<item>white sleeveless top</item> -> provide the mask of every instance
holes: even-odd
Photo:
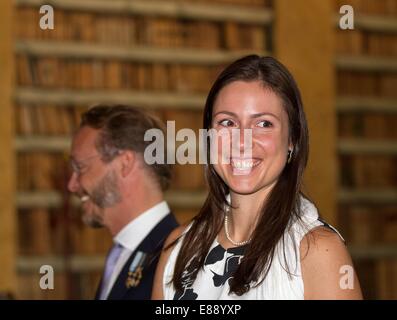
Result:
[[[173,249],[166,264],[163,276],[163,291],[165,300],[216,300],[220,299],[239,300],[261,300],[292,299],[297,300],[304,299],[304,288],[301,271],[299,245],[303,237],[313,228],[325,225],[331,228],[339,234],[333,227],[320,220],[315,206],[302,196],[301,200],[302,212],[302,222],[296,222],[292,224],[290,232],[284,236],[285,259],[282,240],[277,245],[272,263],[265,279],[257,286],[252,285],[249,291],[240,296],[229,294],[229,286],[228,282],[243,257],[245,246],[230,248],[226,250],[215,240],[211,246],[205,261],[203,269],[198,272],[197,277],[193,283],[189,278],[189,271],[185,270],[183,277],[183,292],[176,292],[171,282],[177,256],[180,250],[183,236]],[[190,227],[190,224],[186,229],[185,234]],[[288,268],[284,265],[287,260]]]

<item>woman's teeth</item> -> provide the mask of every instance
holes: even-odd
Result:
[[[238,169],[242,170],[246,169],[250,169],[256,166],[259,162],[260,161],[255,161],[251,159],[249,160],[238,160],[232,159],[231,162],[231,164],[234,169]]]
[[[81,199],[81,202],[85,202],[89,200],[91,198],[87,195],[86,195],[84,196],[83,196],[79,199]]]

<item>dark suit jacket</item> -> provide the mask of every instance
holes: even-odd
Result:
[[[165,241],[170,232],[178,226],[178,224],[173,214],[169,213],[155,226],[139,245],[126,262],[108,295],[108,300],[143,300],[150,299],[156,267]],[[100,290],[102,279],[96,294],[95,299],[99,299]],[[143,256],[145,258],[138,259]]]

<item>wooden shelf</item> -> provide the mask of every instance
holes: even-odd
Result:
[[[225,51],[227,50],[210,50],[194,48],[164,48],[145,46],[119,46],[89,43],[29,40],[18,40],[15,44],[15,52],[18,54],[26,54],[34,56],[44,56],[74,58],[84,58],[115,59],[141,62],[160,63],[197,64],[214,65],[229,63],[243,56],[254,53],[261,55],[266,55],[266,52],[247,50]]]
[[[339,113],[369,112],[380,112],[389,114],[393,114],[397,113],[397,100],[395,99],[380,98],[374,97],[345,96],[341,96],[337,98],[336,103],[337,109]]]
[[[85,1],[77,0],[53,0],[49,1],[39,0],[15,0],[17,6],[33,6],[38,7],[44,4],[50,4],[56,9],[83,11],[112,14],[127,14],[136,15],[159,16],[188,19],[214,21],[231,21],[250,24],[267,25],[271,24],[273,20],[273,10],[266,8],[248,8],[236,5],[208,4],[202,4],[183,1],[157,1],[153,0],[149,1],[141,0],[114,0],[110,1],[96,0]]]
[[[14,100],[22,104],[53,104],[59,106],[82,105],[91,105],[99,103],[120,104],[134,104],[147,107],[160,108],[171,107],[177,109],[202,110],[204,107],[206,96],[197,94],[186,94],[176,93],[147,91],[119,90],[105,91],[107,90],[75,90],[53,89],[37,89],[20,87],[15,90]]]
[[[358,246],[356,245],[348,246],[350,252],[353,258],[357,260],[362,259],[374,259],[372,260],[390,258],[397,259],[397,246],[393,245],[372,245],[366,246],[362,245]]]
[[[380,190],[382,189],[366,190],[354,190],[340,189],[338,193],[338,202],[342,204],[355,204],[353,203],[362,204],[368,204],[372,205],[377,204],[397,204],[397,189],[388,189]]]
[[[51,208],[59,208],[62,204],[62,197],[60,193],[55,191],[44,191],[42,192],[17,192],[16,199],[16,204],[18,208],[32,208],[36,207]],[[169,203],[171,207],[180,208],[200,208],[206,199],[207,191],[181,191],[171,190],[165,193],[165,198]],[[70,194],[72,203],[76,207],[80,206],[80,201]]]
[[[382,72],[386,73],[391,72],[397,72],[397,60],[392,58],[385,58],[369,56],[360,56],[338,55],[335,62],[338,70],[364,71],[371,72]]]
[[[55,191],[43,191],[25,192],[19,191],[16,195],[16,206],[21,209],[25,209],[38,207],[49,208],[59,208],[62,202],[62,198],[60,193]],[[78,206],[78,199],[74,198],[72,201],[74,205]]]
[[[364,30],[376,32],[380,32],[397,33],[397,19],[394,17],[389,17],[372,15],[368,15],[360,14],[355,17],[355,27]]]
[[[69,257],[53,256],[22,256],[18,257],[17,262],[17,268],[18,272],[38,272],[38,271],[42,265],[49,265],[53,267],[56,272],[61,272],[67,270],[65,269],[78,273],[83,272],[102,271],[104,266],[106,256],[104,255],[89,256],[85,255],[74,255]]]
[[[188,208],[201,208],[205,201],[207,197],[208,193],[206,190],[200,191],[194,191],[190,192],[186,191],[176,191],[172,190],[165,193],[165,199],[169,202],[171,207]]]
[[[14,147],[15,151],[20,152],[26,152],[39,151],[69,153],[71,145],[71,137],[67,136],[20,136],[15,138],[14,143]],[[183,144],[188,144],[190,149],[196,148],[198,155],[199,153],[199,144],[192,141],[187,141]],[[176,147],[178,147],[178,142],[176,142]]]
[[[395,141],[379,141],[367,140],[345,139],[340,139],[338,143],[338,150],[339,154],[375,154],[396,155],[397,153],[397,145]]]
[[[385,33],[397,33],[397,20],[393,17],[388,17],[376,15],[356,14],[355,16],[354,25],[355,29],[359,29],[367,31]],[[335,16],[335,24],[338,29],[339,27],[340,16],[339,14]],[[349,30],[346,31],[349,32]]]
[[[58,137],[42,136],[31,136],[27,137],[15,137],[15,150],[19,152],[41,151],[58,152],[66,152],[70,149],[71,139],[70,137],[62,137],[56,136]]]

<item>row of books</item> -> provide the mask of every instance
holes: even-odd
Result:
[[[67,152],[63,153],[31,152],[21,152],[16,156],[17,164],[16,166],[18,175],[17,176],[17,190],[22,191],[39,190],[43,191],[58,190],[63,190],[66,183],[67,177],[69,174]]]
[[[379,112],[362,112],[358,113],[345,113],[340,115],[338,121],[338,136],[341,138],[363,138],[367,140],[376,140],[393,141],[397,140],[397,114],[386,114]]]
[[[389,299],[393,300],[397,299],[397,281],[395,276],[397,273],[397,260],[390,258],[379,258],[381,259],[373,260],[363,259],[353,262],[359,278],[361,287],[365,299],[374,300],[378,300]]]
[[[396,278],[397,271],[397,259],[388,258],[390,259],[381,259],[377,262],[375,271],[378,275],[377,280],[375,287],[377,291],[377,295],[378,299],[393,300],[397,300],[397,276]]]
[[[35,57],[27,55],[18,55],[16,60],[17,82],[18,86],[46,88],[88,89],[113,89],[159,91],[190,93],[207,93],[212,83],[223,68],[223,65],[209,66],[150,63],[139,63],[116,60],[80,59],[64,59],[52,57]]]
[[[91,106],[61,106],[52,104],[46,105],[41,105],[35,104],[17,104],[15,107],[15,126],[17,135],[26,137],[31,135],[36,136],[71,136],[79,126],[81,119],[81,114],[89,109]],[[172,121],[176,131],[186,128],[194,130],[198,139],[199,135],[199,129],[202,128],[202,110],[191,110],[175,109],[145,108],[148,112],[156,116],[162,120],[165,125],[168,121]]]
[[[397,14],[397,1],[395,0],[339,0],[335,0],[335,11],[339,13],[339,8],[345,5],[351,5],[354,9],[356,13],[376,15],[392,16]]]
[[[273,4],[274,0],[188,0],[188,2],[192,3],[196,3],[207,4],[205,3],[212,4],[219,4],[236,5],[240,5],[245,7],[243,8],[252,7],[271,7]],[[185,1],[187,0],[182,0]]]
[[[336,44],[336,50],[337,54],[346,54],[375,56],[386,57],[397,57],[397,34],[389,33],[370,32],[357,29],[352,30],[345,30],[337,29],[336,34],[337,39]]]
[[[365,299],[396,299],[397,285],[397,259],[392,255],[385,254],[384,246],[391,247],[397,243],[397,204],[384,204],[380,203],[372,204],[365,202],[355,202],[347,204],[339,203],[338,212],[338,218],[340,230],[350,246],[357,246],[361,248],[362,252],[370,255],[355,256],[354,263],[357,272]],[[397,190],[397,172],[395,168],[396,158],[393,154],[356,154],[339,154],[339,188],[354,191],[364,191],[373,190],[381,196],[381,189]],[[380,110],[372,112],[344,112],[338,113],[338,139],[345,139],[370,140],[374,143],[381,142],[392,142],[397,140],[397,118],[395,114]],[[337,70],[337,96],[356,96],[361,98],[366,97],[375,99],[392,99],[396,98],[397,74],[391,70],[367,71],[357,71]],[[336,27],[336,55],[367,56],[376,59],[387,58],[391,60],[397,56],[397,35],[393,33],[377,32],[356,28],[352,30],[341,30]],[[379,16],[389,20],[397,15],[397,0],[374,1],[370,0],[335,0],[335,14],[339,16],[339,8],[344,5],[349,5],[353,6],[356,19],[360,15]]]
[[[112,244],[112,238],[109,232],[106,228],[93,228],[83,225],[81,208],[70,204],[72,196],[68,196],[64,201],[59,208],[23,208],[18,209],[18,255],[29,257],[60,256],[67,255],[90,256],[100,256],[106,254]],[[184,223],[190,220],[198,212],[198,208],[194,209],[186,209],[176,208],[170,203],[173,212],[180,223]]]
[[[115,60],[88,60],[49,58],[35,58],[23,55],[16,58],[16,73],[18,86],[34,87],[80,89],[114,89],[160,91],[188,93],[207,93],[212,83],[224,66],[220,65],[214,66],[202,66],[171,64],[145,64],[119,61]],[[391,97],[396,96],[397,74],[392,72],[387,73],[344,70],[338,70],[337,75],[337,94],[354,94],[368,96],[386,96]]]
[[[39,105],[41,106],[27,104],[15,105],[15,127],[17,136],[42,135],[52,136],[61,135],[70,135],[75,132],[80,122],[82,112],[88,109],[87,108],[66,106],[60,107],[52,105]]]
[[[101,271],[73,272],[54,269],[54,287],[50,290],[43,290],[40,286],[40,279],[43,275],[37,271],[20,273],[18,277],[17,288],[15,299],[24,300],[60,300],[71,299],[90,300],[94,299],[95,295],[102,273]],[[43,265],[47,261],[43,258]]]
[[[357,190],[374,189],[380,189],[384,188],[391,189],[397,189],[397,176],[396,161],[395,157],[380,155],[368,155],[357,154],[353,155],[343,155],[339,156],[339,179],[340,187]]]
[[[61,256],[67,252],[68,255],[105,255],[107,251],[111,246],[111,238],[106,229],[93,229],[85,226],[81,226],[75,219],[67,224],[67,221],[61,212],[47,209],[31,209],[29,210],[20,210],[19,215],[19,254],[22,256],[33,256],[37,257],[44,256]]]
[[[19,254],[23,256],[36,256],[72,254],[92,255],[105,254],[111,246],[112,240],[108,230],[104,229],[96,229],[85,226],[82,222],[80,209],[72,206],[70,204],[62,203],[60,208],[53,209],[45,208],[18,209],[19,243]],[[70,201],[70,197],[64,201]]]
[[[397,93],[395,89],[397,86],[397,73],[390,72],[373,72],[361,71],[341,70],[337,70],[337,95],[343,96],[344,95],[351,95],[375,97],[397,97]]]
[[[266,42],[266,29],[261,25],[227,22],[223,23],[219,22],[203,21],[163,17],[139,16],[101,14],[86,12],[55,10],[54,15],[55,29],[42,30],[38,23],[40,16],[37,8],[29,7],[18,8],[17,15],[18,21],[24,21],[24,23],[17,24],[16,33],[17,38],[21,40],[26,39],[64,41],[74,41],[88,43],[99,43],[113,45],[144,45],[158,47],[174,47],[212,49],[227,49],[231,50],[240,49],[264,50]]]
[[[397,205],[379,205],[349,204],[339,205],[339,218],[341,227],[341,231],[348,245],[354,246],[355,245],[389,245],[397,242]]]

